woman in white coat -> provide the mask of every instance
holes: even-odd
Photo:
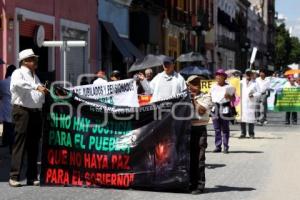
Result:
[[[247,130],[246,129],[248,123],[248,131],[250,138],[254,139],[255,135],[254,130],[254,126],[256,121],[255,114],[256,105],[257,100],[260,96],[260,90],[257,83],[252,79],[253,75],[252,71],[248,69],[245,73],[245,78],[241,81],[242,87],[242,107],[241,128],[241,134],[240,138],[245,138]]]

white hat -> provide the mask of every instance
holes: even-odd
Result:
[[[34,57],[40,57],[36,55],[35,55],[32,49],[26,49],[24,50],[19,53],[19,59],[17,60],[21,61],[27,58]]]

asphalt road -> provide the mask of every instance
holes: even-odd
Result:
[[[129,190],[101,189],[77,188],[55,187],[35,187],[27,186],[19,188],[12,188],[7,185],[10,157],[6,148],[0,148],[0,200],[5,199],[20,199],[24,200],[31,199],[119,199],[125,199],[131,200],[140,199],[170,199],[174,200],[193,199],[213,200],[222,199],[226,200],[255,199],[265,200],[272,199],[298,200],[300,195],[300,187],[299,183],[300,177],[300,156],[299,152],[300,142],[300,136],[299,125],[292,125],[288,126],[284,125],[284,114],[272,113],[269,116],[269,124],[262,127],[256,127],[256,139],[238,139],[240,132],[240,127],[237,125],[231,127],[230,154],[226,155],[222,153],[216,154],[211,152],[214,148],[214,140],[212,128],[213,127],[209,126],[209,145],[206,156],[207,157],[206,178],[207,176],[206,193],[199,195],[195,195],[178,193],[156,192]]]

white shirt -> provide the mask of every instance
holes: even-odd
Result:
[[[260,79],[262,78],[260,77],[256,79],[256,81],[260,89],[260,91],[263,95],[264,92],[265,94],[266,92],[270,87],[270,83],[269,79],[265,78],[264,80]]]
[[[100,85],[105,84],[108,82],[102,78],[98,78],[92,83],[95,85]]]
[[[225,103],[230,101],[231,100],[225,99],[225,94],[232,95],[230,96],[234,95],[235,91],[235,88],[227,84],[223,86],[218,85],[220,84],[216,84],[212,86],[211,90],[211,94],[212,102],[215,103]]]
[[[284,84],[283,88],[296,88],[300,86],[295,82],[293,86],[290,81],[288,81]]]
[[[26,67],[25,66],[21,66],[21,67],[13,72],[11,79],[10,92],[11,90],[12,98],[11,103],[14,105],[19,105],[28,108],[42,108],[43,103],[45,102],[45,98],[44,94],[36,90],[39,85],[40,87],[41,83],[39,79],[36,74],[33,75],[30,70]]]
[[[151,102],[156,102],[161,100],[170,98],[182,92],[187,88],[186,85],[184,78],[179,74],[175,72],[171,75],[168,75],[164,72],[160,72],[162,73],[157,74],[152,81],[151,81],[149,85],[146,80],[142,81],[141,83],[143,87],[145,90],[150,87],[152,96]]]
[[[11,117],[11,112],[12,108],[11,103],[11,96],[10,87],[11,77],[9,77],[5,79],[0,81],[0,121],[10,122],[10,123],[12,122]]]

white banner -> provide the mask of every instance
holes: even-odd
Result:
[[[258,50],[257,47],[254,47],[252,53],[250,61],[251,66],[254,62],[256,57],[256,55]]]
[[[102,102],[118,106],[136,107],[140,107],[139,106],[136,81],[135,82],[133,79],[129,79],[125,80],[111,82],[107,82],[106,84],[95,85],[97,84],[78,86],[69,89],[81,96],[84,97],[92,99],[96,99]]]
[[[277,78],[271,77],[270,80],[270,94],[267,100],[268,102],[268,110],[273,111],[274,109],[275,100],[275,96],[277,91],[278,90],[282,89],[285,84],[287,81],[287,79],[283,78]]]

